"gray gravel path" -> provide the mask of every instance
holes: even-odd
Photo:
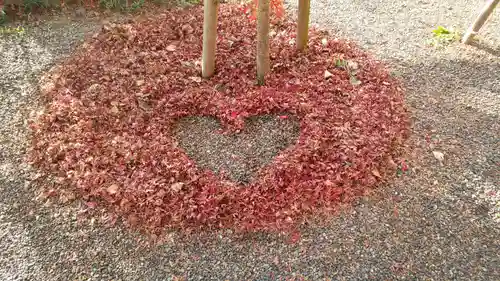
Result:
[[[460,0],[393,1],[385,0],[368,1],[312,0],[312,19],[335,36],[350,38],[386,62],[404,82],[408,91],[407,101],[413,114],[414,133],[411,141],[414,149],[409,161],[410,172],[382,187],[371,196],[362,199],[352,208],[320,226],[306,227],[298,244],[288,244],[286,236],[265,234],[233,234],[224,232],[183,237],[174,233],[166,237],[162,246],[148,246],[140,235],[115,227],[105,228],[106,216],[97,214],[94,220],[76,215],[84,209],[76,200],[56,204],[40,194],[36,171],[32,171],[22,160],[26,144],[26,119],[39,109],[35,83],[39,74],[71,49],[72,44],[97,25],[90,23],[58,21],[30,28],[24,37],[9,36],[0,38],[0,173],[0,280],[181,280],[182,275],[188,280],[326,280],[465,280],[500,280],[500,236],[499,217],[500,177],[498,169],[500,161],[499,133],[500,129],[500,16],[497,11],[494,19],[487,24],[478,48],[456,44],[437,50],[426,45],[431,29],[438,25],[465,28],[472,19],[478,7],[476,1]],[[432,152],[443,152],[444,160],[439,162]]]
[[[257,171],[272,161],[281,150],[285,149],[298,139],[300,126],[298,120],[292,116],[283,114],[284,115],[271,115],[249,118],[246,122],[244,131],[235,135],[225,135],[220,133],[221,126],[217,119],[198,117],[184,118],[178,123],[174,132],[174,136],[190,158],[194,160],[198,166],[204,169],[209,169],[217,173],[224,173],[231,181],[246,184],[254,178]],[[288,118],[282,119],[278,116],[285,116]]]

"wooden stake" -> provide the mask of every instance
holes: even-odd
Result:
[[[298,15],[298,21],[296,41],[297,47],[298,50],[301,51],[305,50],[307,46],[308,40],[309,19],[310,15],[310,0],[299,0]]]
[[[269,72],[270,68],[269,49],[269,30],[270,26],[269,21],[269,8],[270,0],[259,0],[258,3],[257,42],[257,78],[259,85],[263,85],[265,81],[265,75]]]
[[[471,25],[463,37],[462,42],[466,44],[470,43],[470,42],[475,34],[477,34],[486,21],[492,13],[494,9],[498,4],[500,0],[489,0],[489,2],[485,5],[473,24]]]
[[[217,20],[218,0],[204,0],[204,14],[203,37],[202,67],[202,76],[205,78],[211,77],[214,74],[215,68],[216,38],[217,38]]]

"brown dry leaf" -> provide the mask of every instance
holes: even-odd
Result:
[[[376,177],[379,178],[381,178],[381,176],[378,170],[377,169],[373,169],[375,170],[372,170],[372,174]]]
[[[74,193],[70,192],[62,192],[60,195],[59,199],[61,203],[66,203],[75,199],[75,197]]]
[[[439,151],[434,151],[432,152],[434,157],[442,164],[442,163],[444,160],[444,153],[443,153]]]
[[[117,193],[119,188],[119,186],[115,184],[110,185],[107,189],[107,192],[112,195]]]
[[[171,189],[176,192],[179,192],[182,188],[184,185],[184,183],[182,182],[179,182],[175,183],[171,185]]]
[[[352,70],[354,71],[359,69],[359,66],[357,62],[350,60],[348,60],[347,63],[348,67]]]
[[[355,75],[351,75],[350,78],[350,83],[355,86],[357,86],[363,83],[359,80],[357,78]]]
[[[186,24],[182,26],[182,31],[186,34],[190,34],[194,32],[194,30],[192,26],[188,24]]]
[[[138,99],[138,105],[142,110],[146,111],[150,111],[152,107],[151,106],[150,104],[147,100],[143,99]]]
[[[396,170],[398,166],[395,162],[392,157],[388,157],[387,162],[389,168],[395,170]]]
[[[197,83],[201,83],[201,77],[195,76],[191,77],[188,78]]]
[[[327,79],[333,76],[333,74],[327,70],[325,70],[324,74],[324,78]]]
[[[172,44],[171,44],[167,46],[166,49],[168,51],[172,52],[176,51],[176,46]]]
[[[195,82],[200,83],[202,82],[202,78],[197,76],[192,76],[194,77],[189,77],[189,79]]]

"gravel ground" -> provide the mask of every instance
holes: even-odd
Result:
[[[499,258],[500,212],[499,138],[500,78],[500,16],[496,15],[487,25],[476,48],[455,44],[439,50],[425,45],[432,28],[440,25],[464,28],[469,24],[478,8],[476,1],[461,0],[393,1],[350,1],[349,5],[339,0],[318,1],[312,0],[312,19],[335,36],[350,38],[386,62],[405,83],[408,93],[407,100],[413,115],[412,153],[409,157],[409,172],[392,181],[322,225],[304,227],[299,243],[287,243],[288,236],[273,234],[237,234],[225,232],[181,236],[178,232],[168,235],[160,246],[150,246],[141,235],[116,227],[105,227],[106,215],[95,214],[92,219],[79,215],[83,208],[77,200],[54,204],[53,200],[40,194],[38,174],[22,161],[27,142],[26,120],[40,105],[36,92],[37,76],[67,52],[86,33],[97,27],[97,23],[57,21],[29,27],[25,36],[1,36],[0,41],[0,143],[0,280],[181,280],[183,276],[191,280],[328,280],[500,280]]]
[[[297,119],[285,114],[284,115],[251,117],[246,121],[245,128],[242,132],[235,134],[222,134],[220,123],[216,119],[204,117],[197,117],[185,118],[178,123],[174,133],[181,147],[186,151],[187,155],[197,163],[202,168],[226,174],[228,178],[235,182],[246,184],[250,182],[256,172],[265,165],[271,162],[278,153],[295,142],[299,135],[299,123]]]

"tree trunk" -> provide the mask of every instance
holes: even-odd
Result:
[[[257,79],[259,84],[262,85],[264,84],[266,74],[270,71],[269,46],[269,16],[270,4],[269,0],[258,0],[258,12],[257,19],[258,17],[257,28]]]
[[[465,34],[462,40],[463,43],[467,44],[471,41],[473,36],[478,32],[492,13],[494,9],[498,4],[500,0],[489,0],[489,2],[485,5],[473,24],[471,25]]]
[[[215,56],[216,48],[217,26],[217,20],[218,0],[204,0],[204,15],[203,38],[202,67],[202,76],[205,78],[211,77],[214,73],[215,69]]]
[[[310,14],[310,0],[299,0],[298,15],[297,38],[296,37],[297,50],[302,51],[306,49],[308,41],[309,18]]]

